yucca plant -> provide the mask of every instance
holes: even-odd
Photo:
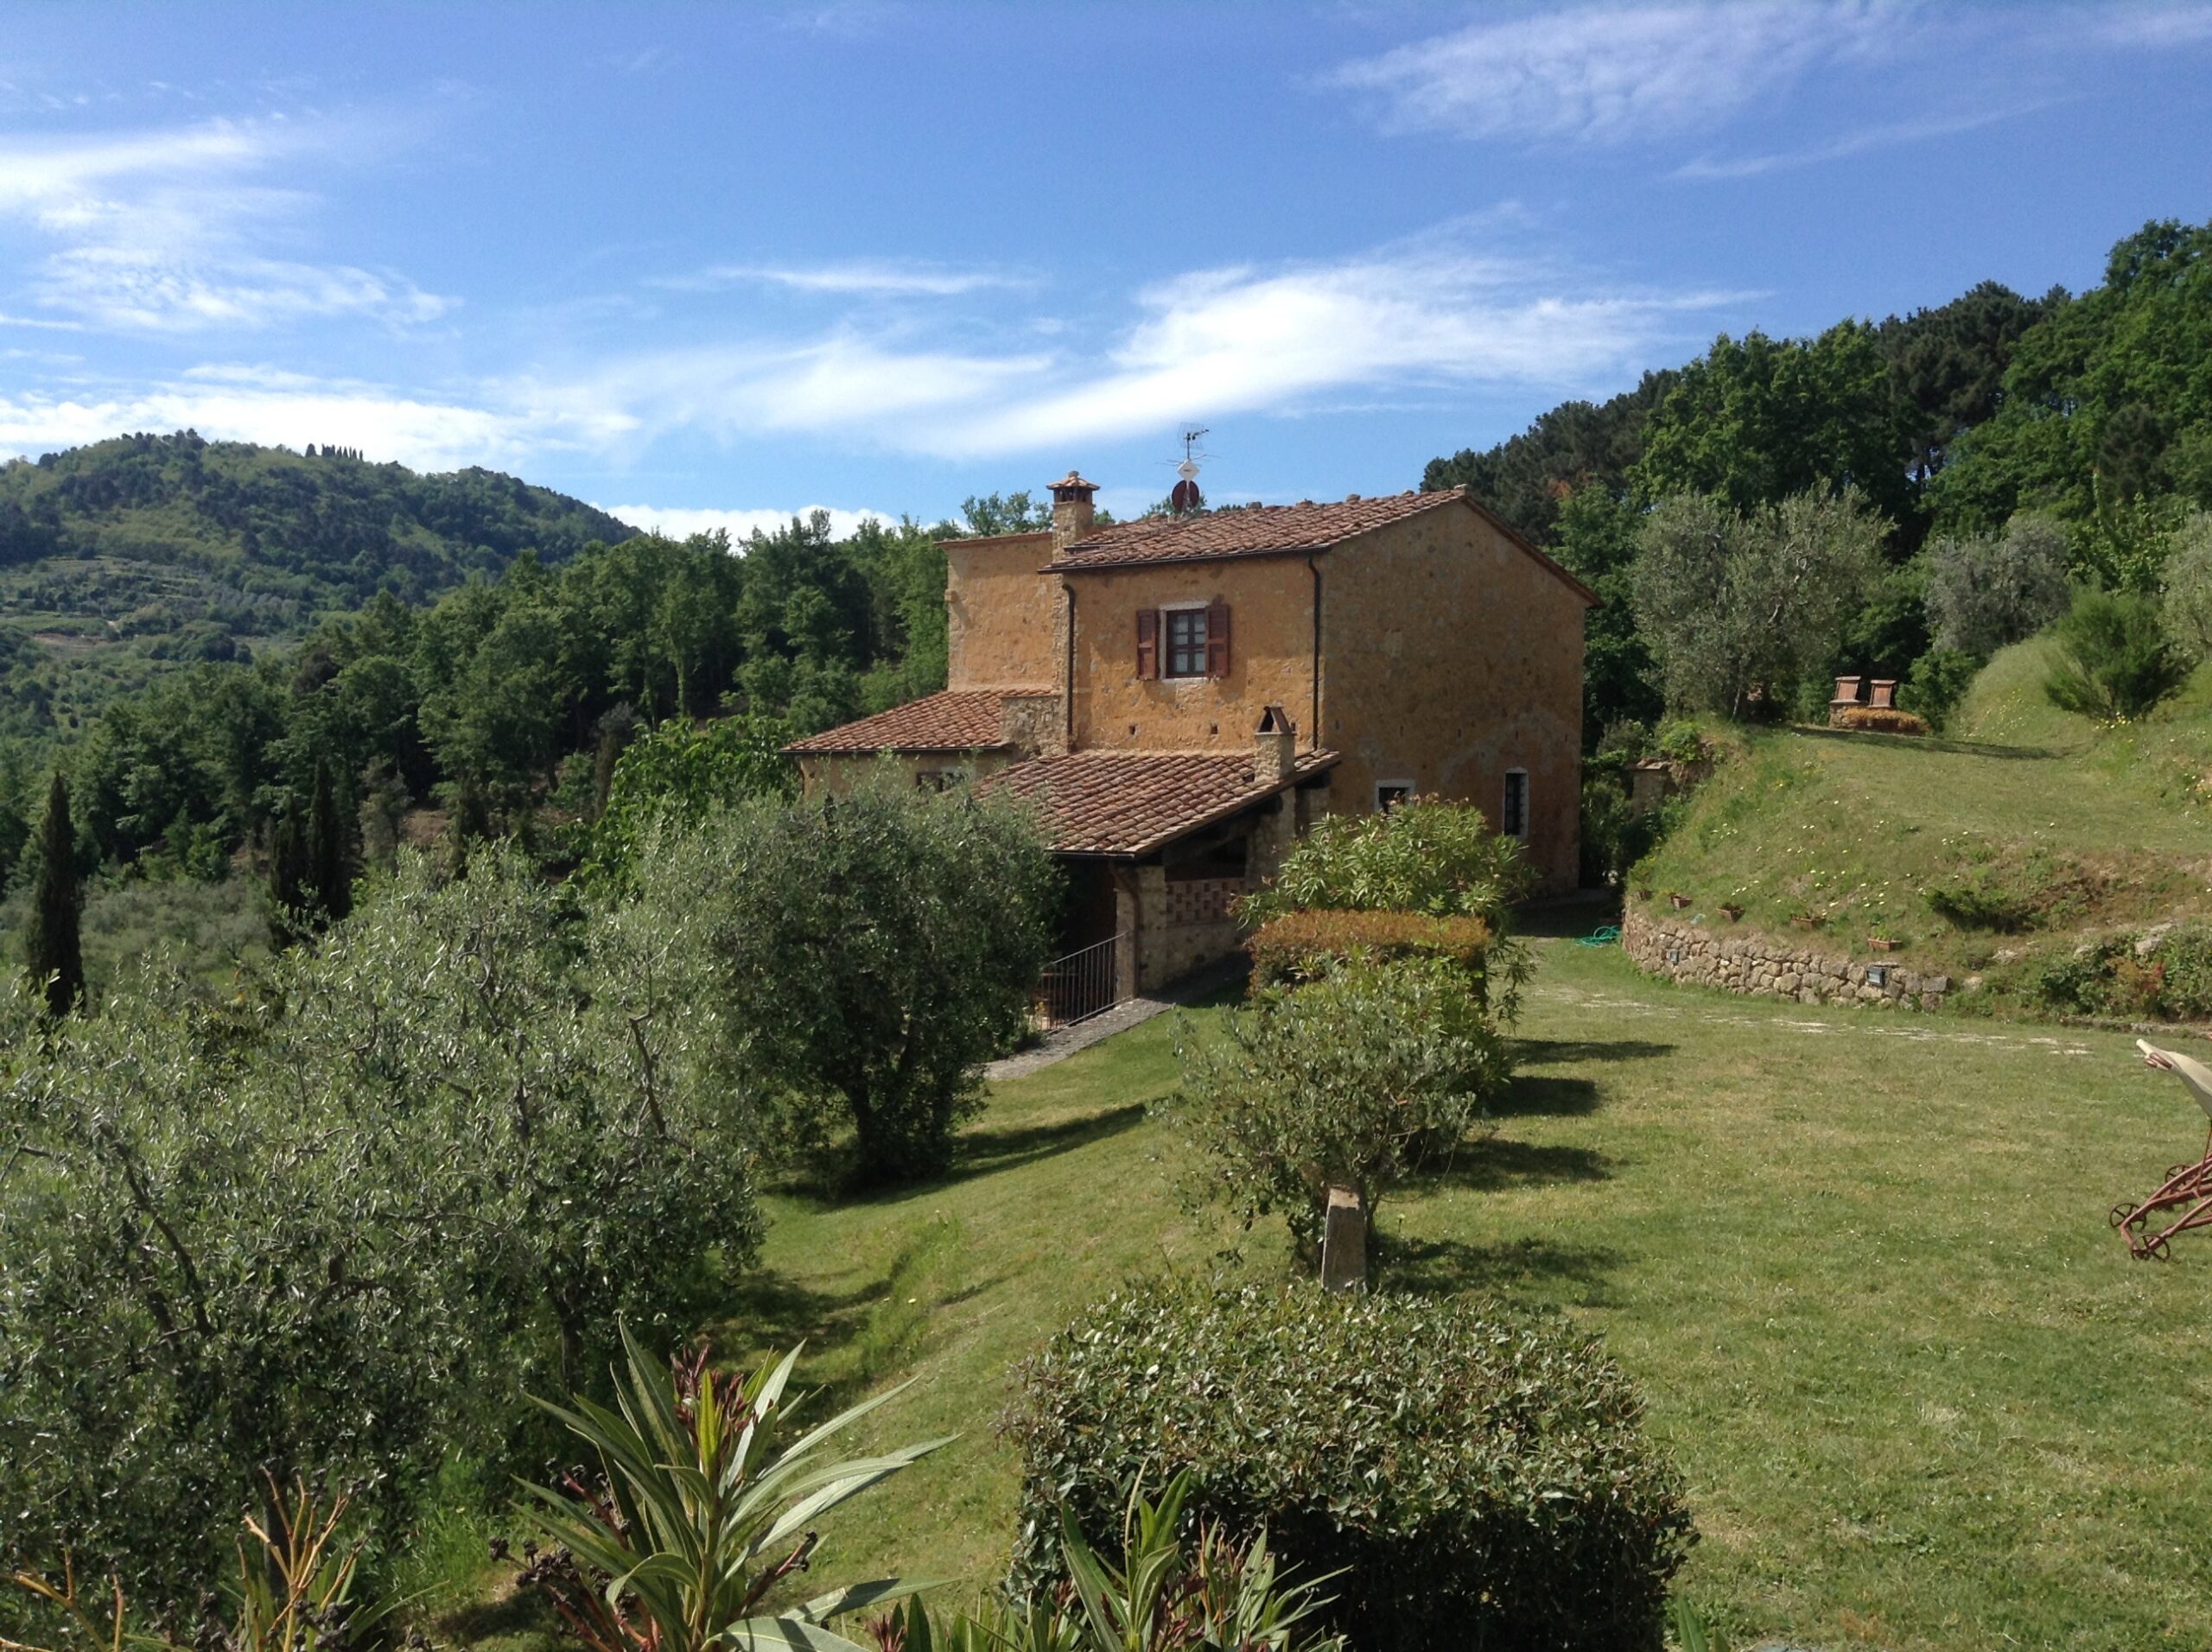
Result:
[[[815,1652],[861,1652],[824,1624],[842,1614],[902,1598],[924,1585],[912,1579],[884,1579],[849,1585],[794,1604],[770,1607],[779,1584],[808,1567],[818,1541],[817,1520],[948,1442],[939,1439],[864,1458],[830,1460],[821,1449],[833,1435],[899,1391],[867,1400],[785,1444],[795,1404],[785,1396],[799,1349],[744,1377],[710,1373],[704,1350],[664,1363],[650,1357],[624,1325],[627,1373],[618,1376],[615,1409],[579,1398],[570,1408],[538,1401],[593,1450],[598,1470],[569,1474],[558,1488],[531,1485],[527,1518],[558,1547],[532,1565],[531,1580],[544,1589],[569,1631],[595,1652],[707,1652],[707,1649],[809,1649]]]
[[[1122,1561],[1118,1566],[1099,1556],[1064,1510],[1061,1544],[1069,1579],[1053,1598],[1029,1600],[938,1623],[913,1601],[875,1625],[880,1652],[1344,1652],[1344,1638],[1319,1631],[1309,1621],[1327,1599],[1318,1592],[1325,1579],[1294,1583],[1281,1576],[1263,1532],[1249,1544],[1238,1544],[1216,1522],[1205,1522],[1189,1544],[1179,1534],[1190,1484],[1187,1471],[1172,1478],[1155,1503],[1133,1493],[1124,1525]]]

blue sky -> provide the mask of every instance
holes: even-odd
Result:
[[[2212,4],[1961,5],[1856,0],[1581,6],[1249,5],[53,5],[18,3],[0,54],[0,453],[36,453],[126,429],[181,428],[290,446],[333,441],[423,468],[492,465],[679,531],[813,508],[938,517],[970,493],[1038,486],[1076,465],[1124,512],[1166,492],[1185,425],[1206,426],[1205,486],[1214,499],[1324,498],[1411,487],[1431,455],[1499,440],[1562,397],[1607,396],[1728,331],[1796,332],[1942,302],[1984,277],[2031,293],[2094,283],[2109,245],[2151,218],[2212,219]]]

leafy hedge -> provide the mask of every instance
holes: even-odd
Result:
[[[1405,912],[1318,910],[1290,912],[1264,923],[1247,941],[1259,984],[1308,979],[1325,971],[1330,963],[1359,955],[1380,961],[1417,956],[1443,957],[1478,975],[1493,937],[1490,925],[1481,918],[1459,915],[1439,917]]]
[[[1007,1426],[1022,1451],[1024,1471],[1014,1586],[1033,1592],[1053,1581],[1063,1506],[1094,1543],[1114,1538],[1133,1484],[1156,1486],[1187,1469],[1192,1510],[1247,1534],[1264,1526],[1277,1554],[1305,1576],[1335,1571],[1327,1616],[1366,1652],[1452,1648],[1657,1648],[1666,1589],[1695,1538],[1679,1478],[1643,1437],[1639,1395],[1597,1344],[1558,1322],[1532,1320],[1470,1302],[1393,1296],[1325,1297],[1307,1288],[1220,1290],[1162,1280],[1109,1296],[1025,1365],[1023,1395]]]
[[[2212,1020],[2212,924],[2193,921],[2140,936],[2123,932],[2081,944],[2066,956],[2046,960],[2034,969],[2030,982],[2036,996],[2050,1007],[2082,1014],[2188,1021]]]

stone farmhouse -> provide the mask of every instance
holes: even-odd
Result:
[[[1240,944],[1231,904],[1273,870],[1293,842],[1326,811],[1385,810],[1416,793],[1478,804],[1499,829],[1522,838],[1545,889],[1572,888],[1577,874],[1584,613],[1596,600],[1587,588],[1461,489],[1095,524],[1094,484],[1073,473],[1054,485],[1052,530],[948,543],[949,675],[946,690],[791,744],[808,791],[842,789],[887,755],[922,784],[1008,793],[1035,806],[1071,880],[1063,950],[1096,950],[1113,999],[1156,988]]]

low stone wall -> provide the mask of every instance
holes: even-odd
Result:
[[[1947,975],[1921,972],[1890,960],[1853,960],[1815,950],[1808,944],[1731,925],[1721,927],[1650,912],[1631,904],[1624,917],[1621,940],[1630,958],[1647,973],[1738,993],[1771,996],[1808,1004],[1861,1003],[1885,1007],[1936,1008],[1952,987]]]

